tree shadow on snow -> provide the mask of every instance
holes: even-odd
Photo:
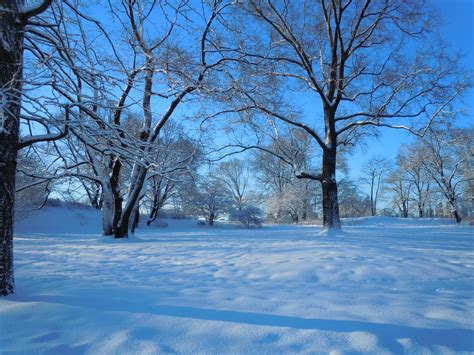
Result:
[[[351,332],[366,332],[371,333],[377,337],[380,345],[395,353],[403,353],[403,348],[398,339],[409,339],[415,343],[430,348],[437,345],[447,347],[456,352],[474,352],[474,330],[464,329],[436,329],[392,324],[374,323],[361,321],[302,318],[296,317],[227,310],[220,310],[167,305],[139,304],[121,300],[106,298],[98,298],[88,299],[84,297],[39,295],[25,298],[17,295],[14,300],[21,302],[39,302],[63,304],[70,306],[80,306],[102,311],[139,313],[209,321],[218,321],[249,325],[291,328],[305,330],[316,330],[342,333]]]

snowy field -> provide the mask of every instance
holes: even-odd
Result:
[[[199,227],[192,221],[169,221],[169,228],[141,229],[135,239],[116,241],[99,236],[99,217],[88,210],[49,210],[29,217],[18,223],[15,243],[16,269],[16,294],[0,300],[0,353],[5,354],[15,353],[76,354],[132,354],[193,353],[202,354],[363,353],[457,354],[474,352],[474,239],[472,226],[455,226],[451,221],[432,220],[424,221],[377,218],[349,221],[342,236],[318,237],[319,226],[268,226],[256,230]],[[48,216],[46,223],[41,221],[41,213]]]

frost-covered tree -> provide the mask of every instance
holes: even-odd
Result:
[[[215,178],[221,181],[228,195],[233,202],[233,206],[236,210],[241,211],[245,204],[249,186],[250,173],[248,164],[242,160],[234,159],[220,163],[215,172]]]
[[[372,211],[372,204],[369,197],[365,196],[359,189],[357,184],[353,181],[347,178],[338,182],[339,186],[339,191],[338,189],[339,196],[340,210],[341,216],[346,218],[351,217],[360,217],[369,215]]]
[[[426,207],[426,205],[432,194],[431,187],[432,189],[432,178],[423,165],[427,152],[420,144],[415,144],[408,146],[402,146],[400,151],[398,160],[400,163],[400,168],[406,172],[406,179],[411,182],[414,202],[416,205],[418,213],[418,217],[423,218]]]
[[[127,237],[137,213],[139,202],[144,198],[148,176],[162,173],[155,162],[162,128],[175,116],[184,116],[180,109],[190,97],[206,99],[219,82],[217,69],[224,61],[212,49],[219,24],[217,19],[230,3],[218,0],[204,3],[197,10],[187,1],[178,1],[172,4],[165,1],[125,1],[89,3],[80,2],[74,9],[69,2],[53,4],[51,17],[60,26],[46,26],[31,35],[30,45],[35,48],[35,41],[42,47],[48,47],[49,58],[44,57],[38,52],[36,56],[39,63],[55,74],[51,86],[57,96],[62,98],[74,111],[75,121],[71,131],[84,147],[83,161],[71,164],[66,160],[64,170],[76,174],[77,164],[87,164],[93,172],[92,182],[100,186],[104,235],[113,235],[118,238]],[[128,129],[126,116],[130,114],[140,118],[137,131]],[[93,16],[93,12],[98,13],[112,26],[103,26],[101,21]],[[101,51],[94,50],[100,41]],[[123,172],[130,168],[129,175]],[[188,16],[189,11],[195,15]]]
[[[157,152],[156,163],[159,169],[151,169],[147,178],[147,191],[145,197],[148,207],[148,214],[147,225],[150,225],[158,216],[159,211],[169,202],[173,199],[180,190],[186,190],[186,185],[193,181],[202,162],[200,150],[194,142],[184,134],[184,128],[178,125],[171,123],[165,127],[162,135],[159,140],[161,149]]]
[[[253,165],[258,179],[262,184],[267,196],[266,208],[267,214],[278,220],[282,218],[284,213],[289,214],[294,222],[305,220],[312,213],[313,199],[317,194],[317,190],[310,179],[304,179],[312,164],[313,155],[307,138],[301,130],[293,128],[288,130],[278,131],[277,126],[273,126],[272,131],[277,133],[273,136],[270,135],[269,144],[257,146],[258,150]]]
[[[458,199],[462,193],[472,182],[472,175],[470,171],[473,165],[474,148],[473,144],[474,130],[470,129],[463,129],[455,128],[448,124],[444,126],[432,127],[427,134],[420,142],[424,153],[421,163],[435,183],[445,198],[450,207],[453,218],[459,223],[463,219],[459,212]]]
[[[237,221],[243,224],[246,228],[257,227],[261,226],[263,222],[263,213],[261,209],[255,206],[251,205],[243,205],[240,210],[234,209],[229,215],[229,219],[232,221]]]
[[[402,167],[400,163],[400,156],[396,159],[398,164],[396,169],[392,170],[389,174],[387,178],[387,190],[392,191],[392,202],[399,212],[400,216],[405,218],[409,216],[410,204],[412,194],[413,182],[409,177],[407,173]]]
[[[195,215],[205,218],[209,226],[213,226],[216,219],[222,214],[228,211],[229,203],[230,201],[222,182],[210,175],[202,177],[198,184],[194,186],[192,190],[188,190],[187,202],[191,204]]]
[[[240,88],[241,106],[254,113],[251,125],[273,126],[275,121],[301,129],[321,153],[321,169],[318,173],[302,171],[300,176],[320,181],[323,193],[323,223],[325,229],[339,229],[340,225],[336,170],[339,149],[367,136],[375,127],[388,127],[422,134],[426,128],[466,87],[463,74],[457,59],[446,54],[445,45],[437,41],[436,26],[429,5],[423,1],[376,0],[351,1],[325,0],[284,1],[274,0],[251,0],[239,2],[241,11],[234,19],[247,25],[237,31],[235,43],[224,45],[221,52],[229,55],[229,48],[234,48],[235,60],[243,64],[242,74],[235,77],[235,86]]]
[[[39,146],[34,149],[26,150],[21,150],[18,155],[17,160],[16,186],[15,193],[15,216],[18,217],[18,213],[25,212],[43,207],[47,200],[56,180],[53,174],[48,170],[48,166],[44,161],[43,151]]]

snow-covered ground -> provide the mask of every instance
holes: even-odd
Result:
[[[382,218],[351,220],[346,225],[344,234],[330,237],[318,236],[319,227],[303,226],[270,226],[253,230],[201,227],[190,221],[168,221],[169,228],[139,230],[136,238],[128,240],[105,239],[99,235],[100,218],[91,210],[48,209],[18,222],[15,244],[17,294],[0,299],[0,353],[97,354],[142,354],[175,353],[222,354],[339,353],[474,353],[474,239],[472,227],[454,225],[450,221],[434,220],[423,221]]]

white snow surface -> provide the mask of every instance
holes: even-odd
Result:
[[[150,354],[167,353],[200,354],[363,353],[458,354],[474,352],[474,258],[473,227],[456,225],[446,220],[409,220],[386,218],[352,219],[345,224],[344,233],[324,237],[319,226],[269,226],[249,230],[225,227],[212,228],[197,226],[195,221],[168,220],[169,228],[143,228],[130,240],[114,240],[100,236],[100,217],[96,211],[50,208],[29,215],[17,223],[15,242],[16,294],[0,299],[0,354]]]

